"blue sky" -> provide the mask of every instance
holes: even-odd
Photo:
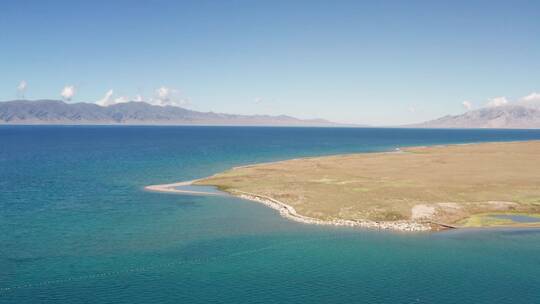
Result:
[[[24,96],[28,99],[59,98],[63,87],[73,86],[71,102],[97,102],[112,89],[108,103],[138,98],[152,102],[166,100],[196,110],[249,114],[286,114],[304,118],[320,117],[336,121],[384,125],[414,122],[465,111],[464,100],[478,108],[497,96],[512,101],[540,90],[540,1],[369,1],[184,1],[90,1],[77,3],[73,1],[0,1],[0,100],[11,100],[23,94],[16,87],[25,80]]]

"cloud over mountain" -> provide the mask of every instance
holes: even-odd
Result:
[[[69,101],[72,99],[76,92],[76,90],[75,86],[71,85],[66,85],[62,90],[60,94],[63,99],[67,101]]]
[[[409,126],[411,127],[434,128],[540,128],[540,94],[536,93],[532,93],[515,101],[510,101],[505,97],[496,97],[489,100],[485,107],[479,109],[467,111],[466,113],[459,115],[449,115],[433,120]],[[470,108],[464,102],[463,106],[468,109]]]

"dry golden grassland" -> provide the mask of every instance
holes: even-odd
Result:
[[[398,220],[404,219],[419,220],[431,220],[446,223],[454,223],[476,214],[493,212],[540,213],[540,141],[496,143],[405,148],[400,152],[353,154],[298,159],[240,167],[197,181],[198,185],[213,185],[232,193],[237,190],[271,197],[294,207],[299,214],[325,220],[337,219]]]

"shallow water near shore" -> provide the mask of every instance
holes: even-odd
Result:
[[[499,219],[509,220],[513,222],[520,223],[535,223],[540,222],[540,217],[529,216],[525,215],[518,215],[502,214],[500,215],[494,214],[489,216]]]
[[[228,195],[227,193],[219,190],[216,187],[212,186],[192,185],[185,185],[181,186],[177,186],[173,188],[181,191],[186,191],[187,195],[189,192],[200,193],[204,193],[212,195]]]
[[[144,191],[143,186],[201,178],[240,165],[301,157],[357,152],[389,151],[402,146],[540,139],[540,131],[508,130],[447,130],[181,127],[92,127],[0,126],[0,303],[246,303],[517,303],[534,303],[540,296],[537,283],[540,273],[540,231],[535,229],[469,229],[430,233],[397,233],[300,224],[281,218],[278,213],[259,204],[231,197],[169,194]]]

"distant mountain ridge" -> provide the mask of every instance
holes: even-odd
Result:
[[[497,128],[520,129],[536,129],[540,128],[540,104],[536,103],[516,103],[518,102],[494,107],[487,107],[469,111],[460,115],[449,115],[433,120],[418,124],[409,125],[406,127],[429,128]]]
[[[306,120],[284,115],[277,116],[263,115],[240,115],[209,112],[200,112],[173,106],[161,106],[153,105],[143,102],[132,102],[120,103],[105,107],[90,103],[67,103],[57,100],[16,100],[0,102],[0,124],[115,124],[138,125],[220,125],[287,126],[345,126],[340,124],[321,119],[310,119]]]

